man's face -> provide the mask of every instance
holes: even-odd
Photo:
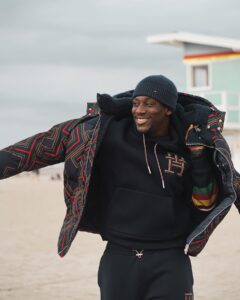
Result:
[[[138,96],[133,99],[132,113],[138,132],[145,133],[149,132],[153,136],[157,136],[162,135],[163,128],[168,130],[169,117],[172,113],[167,107],[161,104],[157,101],[153,99],[146,96]]]

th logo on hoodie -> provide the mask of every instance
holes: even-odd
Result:
[[[178,176],[182,176],[185,168],[185,164],[186,162],[182,156],[179,156],[175,154],[167,153],[168,154],[164,157],[168,160],[168,169],[164,171],[166,172],[164,173],[168,173],[175,174],[175,172]]]

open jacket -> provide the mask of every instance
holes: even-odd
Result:
[[[89,114],[78,119],[74,119],[54,126],[49,131],[37,134],[0,151],[0,179],[9,177],[24,171],[29,171],[65,161],[64,174],[64,194],[67,211],[60,234],[58,242],[58,254],[63,257],[68,251],[76,235],[78,230],[99,233],[99,204],[96,196],[94,168],[94,160],[106,130],[112,118],[130,117],[132,90],[113,97],[106,95],[98,95],[99,112]],[[221,133],[224,121],[224,113],[220,111],[207,100],[193,95],[179,93],[176,115],[187,125],[194,124],[194,128],[187,137],[186,145],[203,145],[211,150],[220,192],[215,208],[201,219],[189,235],[186,241],[185,253],[190,255],[195,256],[203,249],[213,231],[229,211],[233,202],[240,212],[240,176],[233,167],[229,148]]]

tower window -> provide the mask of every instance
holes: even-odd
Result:
[[[196,66],[192,66],[192,70],[191,74],[192,80],[192,87],[198,88],[201,87],[208,87],[209,85],[209,66],[207,65],[194,65]]]

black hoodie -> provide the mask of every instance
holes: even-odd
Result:
[[[184,144],[183,134],[186,130],[175,114],[171,118],[170,135],[156,140],[147,135],[143,135],[137,131],[132,117],[113,119],[106,132],[96,160],[96,166],[99,174],[100,184],[99,194],[102,207],[102,238],[130,248],[155,249],[183,247],[189,230],[191,203],[191,196],[190,163],[188,152]]]

